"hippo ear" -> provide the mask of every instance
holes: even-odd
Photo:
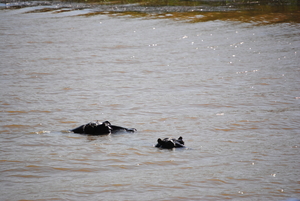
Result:
[[[159,137],[157,141],[160,145],[162,141]]]
[[[182,136],[181,136],[177,139],[179,140],[183,140]]]

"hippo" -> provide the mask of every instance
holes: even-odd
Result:
[[[181,136],[177,139],[173,138],[164,138],[162,141],[160,138],[156,141],[158,142],[155,146],[155,147],[160,148],[167,149],[180,148],[184,148],[184,146],[185,148],[183,139]]]
[[[100,124],[97,120],[96,122],[91,122],[84,125],[82,125],[74,129],[70,130],[71,131],[75,133],[83,134],[98,135],[105,135],[113,133],[113,134],[119,132],[127,132],[131,133],[136,132],[136,129],[134,128],[126,128],[118,126],[112,125],[111,124],[109,121],[105,121],[101,123]]]

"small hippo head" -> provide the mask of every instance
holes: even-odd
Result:
[[[157,145],[155,147],[159,148],[168,149],[179,148],[184,147],[184,142],[182,137],[181,136],[177,139],[173,138],[164,138],[163,140],[159,138],[157,141]]]
[[[168,138],[166,138],[162,140],[160,138],[157,140],[158,144],[156,146],[160,148],[171,149],[175,147],[175,144],[173,140]]]

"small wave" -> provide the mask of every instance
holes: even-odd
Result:
[[[29,178],[44,178],[45,176],[31,175],[11,175],[11,177],[16,177]]]
[[[28,113],[25,111],[7,111],[7,113]]]
[[[47,131],[41,130],[43,131],[31,132],[28,134],[48,134],[52,131]]]
[[[221,183],[228,183],[224,181],[219,179],[207,179],[208,182],[212,182],[216,184]]]
[[[61,171],[72,172],[96,172],[101,170],[101,168],[92,168],[94,167],[90,168],[81,168],[78,166],[77,168],[71,167],[47,167],[50,168],[53,170]],[[87,165],[84,163],[80,163],[83,164]],[[80,165],[80,164],[76,164],[79,165]]]
[[[237,129],[234,128],[229,128],[225,129],[215,128],[215,130],[222,131],[233,131]]]
[[[30,125],[26,125],[16,124],[11,124],[9,125],[3,125],[3,127],[12,128],[25,128],[32,127]]]

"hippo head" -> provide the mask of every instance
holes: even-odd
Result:
[[[111,133],[111,129],[112,130],[110,126],[111,125],[110,122],[106,121],[101,124],[98,124],[96,128],[96,133],[100,133],[100,134],[104,133],[103,134],[107,133],[107,134]]]
[[[87,124],[85,124],[83,129],[85,134],[107,134],[111,133],[110,123],[109,122],[97,123],[99,122],[94,123],[96,122],[91,122]]]

